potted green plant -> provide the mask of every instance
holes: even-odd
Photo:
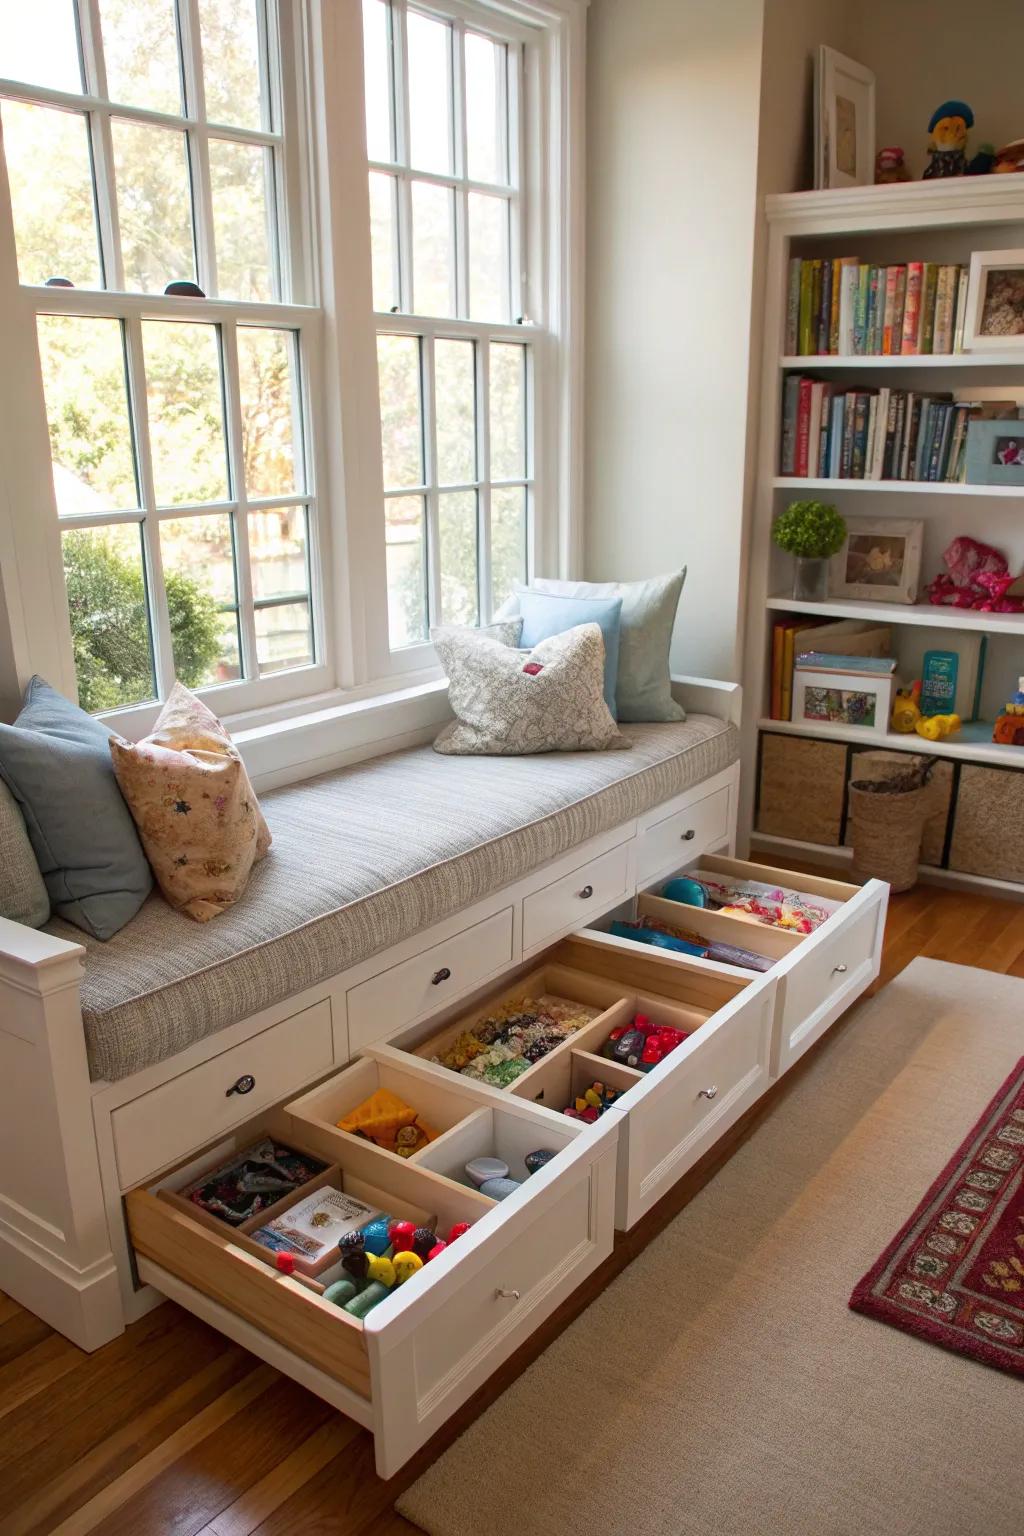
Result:
[[[828,571],[830,558],[842,548],[847,532],[846,521],[833,505],[813,500],[792,502],[775,522],[772,531],[773,542],[795,558],[793,597],[797,600],[824,602],[828,595]]]

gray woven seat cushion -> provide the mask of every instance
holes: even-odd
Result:
[[[88,952],[81,1000],[92,1078],[116,1080],[179,1052],[198,1040],[341,971],[478,901],[569,849],[722,771],[740,755],[737,730],[712,717],[692,716],[684,723],[625,726],[633,750],[507,758],[443,758],[428,746],[392,754],[267,794],[260,800],[275,841],[237,906],[201,926],[152,895],[135,919],[104,944],[57,919],[46,930],[84,945]]]

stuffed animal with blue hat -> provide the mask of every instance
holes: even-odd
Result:
[[[929,149],[929,161],[923,173],[924,179],[944,178],[965,175],[967,171],[966,147],[968,131],[974,124],[974,114],[969,105],[957,99],[951,99],[942,103],[933,113],[929,123],[930,142]]]

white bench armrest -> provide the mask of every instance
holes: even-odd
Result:
[[[671,680],[673,697],[689,712],[712,715],[726,720],[739,727],[741,723],[742,697],[742,688],[739,683],[673,674]]]

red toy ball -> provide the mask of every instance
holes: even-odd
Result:
[[[294,1273],[296,1266],[296,1260],[295,1255],[285,1251],[279,1251],[275,1257],[276,1268],[285,1275],[290,1275]]]
[[[402,1220],[392,1223],[388,1230],[388,1235],[395,1252],[410,1251],[413,1247],[413,1242],[416,1226],[414,1222]]]
[[[448,1236],[447,1242],[450,1244],[470,1229],[470,1224],[467,1222],[456,1222],[451,1226]]]
[[[447,1248],[448,1244],[445,1240],[439,1239],[433,1248],[427,1253],[426,1260],[428,1263],[437,1257]]]

